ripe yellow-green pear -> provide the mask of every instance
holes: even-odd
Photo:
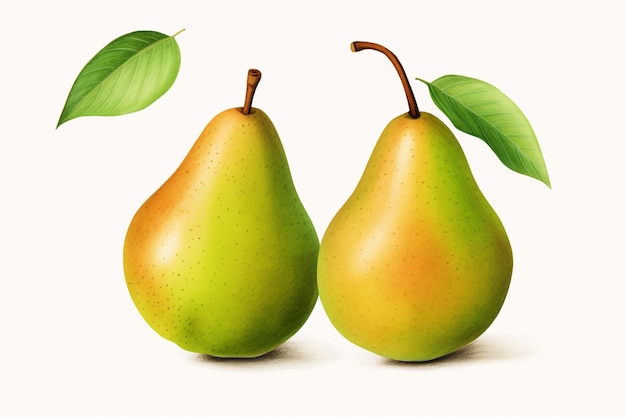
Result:
[[[411,111],[392,120],[383,131],[355,190],[330,223],[322,239],[318,263],[318,284],[322,306],[336,329],[351,342],[384,357],[401,361],[428,361],[453,352],[475,339],[487,329],[499,313],[508,291],[513,266],[512,251],[503,225],[477,185],[459,143],[447,126],[433,115],[418,110],[406,76],[397,58],[389,50],[376,44],[355,42],[352,50],[374,49],[384,53],[391,59],[402,78]]]
[[[176,171],[138,210],[129,227],[124,244],[124,269],[129,292],[142,317],[157,333],[186,350],[217,357],[258,357],[276,348],[298,331],[308,318],[317,300],[316,269],[319,241],[312,223],[301,202],[294,186],[284,150],[274,125],[264,112],[251,106],[253,94],[261,75],[258,70],[250,70],[244,107],[225,110],[210,121]]]

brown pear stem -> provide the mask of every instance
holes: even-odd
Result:
[[[244,105],[241,112],[245,115],[249,115],[252,108],[252,103],[255,91],[260,81],[261,77],[261,72],[256,69],[250,69],[248,72],[247,81],[247,85]]]
[[[409,109],[408,113],[411,117],[416,119],[420,117],[420,114],[414,94],[402,65],[394,53],[385,47],[376,43],[356,41],[351,43],[351,49],[354,53],[362,50],[369,49],[383,53],[390,60],[397,71],[403,85],[405,93],[407,98]]]

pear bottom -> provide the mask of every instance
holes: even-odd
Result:
[[[499,289],[487,294],[483,293],[474,297],[452,296],[439,297],[430,302],[410,301],[405,294],[392,294],[399,291],[389,288],[389,292],[361,290],[355,288],[353,292],[365,298],[358,300],[350,296],[345,296],[343,301],[337,301],[331,297],[324,297],[326,289],[322,288],[322,302],[325,311],[335,328],[348,340],[358,346],[383,357],[401,362],[423,362],[438,359],[456,351],[478,338],[492,323],[498,314],[504,302],[507,284],[503,281]],[[502,281],[508,280],[503,276]]]

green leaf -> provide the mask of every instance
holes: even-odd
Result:
[[[56,128],[72,119],[83,116],[114,116],[131,113],[144,109],[161,97],[173,84],[179,71],[181,58],[179,46],[174,38],[179,32],[175,35],[169,36],[153,31],[136,31],[117,38],[100,50],[84,67],[77,77],[70,91]]]
[[[506,166],[519,173],[538,179],[550,187],[550,181],[544,159],[538,142],[532,127],[525,116],[515,103],[497,88],[485,82],[472,78],[456,75],[447,75],[430,82],[417,78],[428,86],[432,99],[440,110],[449,118],[456,128],[484,140]]]

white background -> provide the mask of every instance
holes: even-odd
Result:
[[[71,0],[3,2],[0,11],[0,410],[1,416],[267,416],[490,416],[623,415],[624,285],[623,258],[623,169],[616,166],[623,151],[621,83],[624,33],[618,27],[624,17],[612,1],[530,1],[514,3],[493,1],[319,1],[297,6],[295,2],[110,1],[94,3]],[[219,111],[242,104],[247,70],[255,66],[264,74],[254,102],[271,116],[281,136],[299,193],[321,236],[332,217],[351,192],[383,127],[407,108],[402,89],[390,62],[373,50],[352,54],[348,44],[356,39],[384,44],[399,56],[410,78],[432,79],[452,73],[476,77],[498,86],[522,108],[536,130],[552,178],[552,190],[535,180],[510,172],[481,141],[457,131],[477,181],[509,231],[516,262],[510,293],[499,318],[481,338],[456,354],[433,363],[409,365],[394,363],[351,345],[333,329],[319,303],[303,329],[278,351],[259,361],[204,360],[160,338],[143,322],[127,294],[122,270],[121,251],[126,228],[137,207],[173,172],[207,122]],[[177,38],[182,52],[182,67],[172,90],[143,112],[112,118],[80,118],[54,129],[66,97],[79,70],[98,50],[116,37],[141,28],[171,34],[186,28]],[[423,84],[412,82],[421,109],[440,115]]]

